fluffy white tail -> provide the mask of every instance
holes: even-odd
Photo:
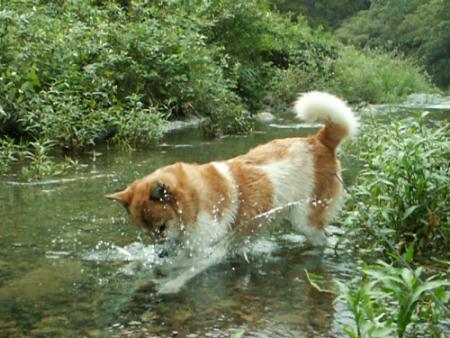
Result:
[[[322,134],[326,134],[327,138],[333,138],[336,143],[335,147],[345,138],[356,134],[359,124],[350,107],[341,99],[331,94],[323,92],[313,91],[301,95],[294,104],[294,111],[298,117],[308,122],[312,122],[319,120],[326,122],[326,126],[321,130]]]

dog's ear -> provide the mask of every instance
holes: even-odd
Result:
[[[149,199],[153,201],[166,202],[172,199],[172,194],[170,189],[169,186],[159,181],[155,181],[151,186],[150,190]]]
[[[130,202],[131,196],[130,190],[128,188],[122,191],[107,195],[106,194],[106,198],[112,200],[117,201],[122,204],[125,208],[128,208]]]

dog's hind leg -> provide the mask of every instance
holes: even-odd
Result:
[[[293,227],[298,230],[301,234],[305,236],[307,240],[313,247],[317,247],[321,248],[326,246],[327,240],[324,230],[319,227],[314,225],[310,225],[306,216],[305,207],[303,206],[292,206],[289,212],[288,218]]]

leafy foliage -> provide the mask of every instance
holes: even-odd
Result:
[[[334,28],[338,27],[343,20],[361,10],[366,9],[370,6],[371,0],[342,0],[338,1],[334,0],[275,0],[274,2],[277,8],[278,8],[282,11],[287,11],[305,16],[313,27],[320,26]]]
[[[0,139],[0,174],[4,174],[8,172],[12,163],[19,160],[19,159],[23,158],[23,154],[24,150],[21,146],[15,143],[13,139],[7,138],[3,138],[5,139]]]
[[[366,50],[359,51],[351,47],[347,47],[342,49],[340,54],[334,66],[334,73],[332,78],[327,85],[332,91],[352,102],[359,102],[364,101],[374,103],[388,103],[397,102],[402,98],[412,93],[433,91],[433,87],[427,76],[421,72],[419,68],[411,61],[393,53],[383,53],[379,51],[366,49]]]
[[[444,290],[450,286],[448,280],[441,276],[432,276],[425,281],[421,281],[422,267],[413,271],[406,268],[397,268],[382,262],[377,265],[363,269],[363,280],[359,281],[355,279],[351,286],[340,284],[341,297],[345,299],[350,310],[354,314],[355,326],[346,326],[345,330],[349,337],[354,338],[385,337],[392,337],[395,332],[398,338],[404,337],[407,329],[415,324],[420,324],[427,327],[420,329],[424,332],[431,332],[433,328],[431,324],[436,324],[442,315],[441,304],[448,302],[448,296]],[[431,297],[433,291],[435,298]]]
[[[70,168],[74,168],[78,166],[77,161],[66,158],[62,161],[55,162],[51,154],[55,144],[47,140],[39,140],[27,143],[17,143],[13,140],[9,138],[0,139],[0,175],[7,174],[13,165],[18,168],[22,179],[29,180],[50,176],[60,175]]]
[[[366,238],[377,246],[386,246],[378,234],[382,234],[397,247],[404,250],[412,243],[418,255],[428,255],[433,252],[448,256],[450,232],[450,207],[447,200],[450,195],[449,167],[450,155],[450,146],[448,141],[450,130],[448,125],[430,127],[425,114],[420,117],[391,122],[389,126],[377,124],[373,122],[366,125],[361,132],[355,149],[361,149],[358,155],[365,163],[352,188],[344,223],[356,233],[364,232]]]
[[[51,158],[50,152],[54,145],[49,141],[37,141],[29,143],[29,147],[31,149],[25,152],[26,165],[22,166],[21,175],[23,179],[28,180],[50,176],[54,176],[59,175],[66,171],[67,169],[76,167],[78,164],[75,160],[66,159],[62,162],[57,163]]]
[[[369,53],[339,52],[343,46],[322,30],[313,31],[300,16],[296,21],[271,9],[269,0],[181,1],[160,0],[156,1],[137,0],[55,1],[31,0],[0,3],[0,135],[33,149],[31,142],[50,142],[53,149],[78,149],[104,142],[134,145],[158,140],[164,133],[165,120],[195,115],[202,118],[204,130],[212,136],[231,133],[245,133],[252,129],[251,114],[269,104],[275,109],[287,106],[298,92],[314,89],[331,89],[351,100],[382,101],[388,97],[389,101],[406,93],[430,89],[414,66],[404,66],[402,61],[390,63],[391,67],[377,69],[378,65],[388,59]],[[391,74],[403,78],[399,80],[388,79],[389,85],[378,85],[379,79],[396,67],[405,71]],[[361,65],[356,71],[351,66],[353,57]],[[10,157],[7,152],[0,160],[6,163]],[[370,69],[359,76],[358,70]],[[370,88],[364,93],[363,84]]]
[[[437,84],[445,87],[450,85],[450,50],[449,46],[450,36],[450,2],[440,0],[414,0],[406,1],[378,0],[372,2],[370,9],[360,12],[348,20],[338,29],[337,34],[342,41],[364,47],[377,47],[389,50],[400,50],[416,58],[423,63],[428,72],[432,75]]]
[[[304,22],[292,23],[289,19],[269,10],[268,1],[175,2],[163,0],[152,2],[142,1],[51,2],[34,0],[29,2],[2,3],[0,33],[0,131],[15,138],[22,136],[31,140],[43,137],[54,141],[58,146],[76,148],[99,142],[117,133],[115,140],[127,138],[129,131],[123,129],[125,120],[132,125],[142,124],[146,128],[144,142],[161,136],[161,122],[168,117],[180,117],[194,114],[206,117],[207,130],[214,134],[247,131],[251,126],[245,114],[244,106],[252,111],[260,107],[270,79],[278,69],[296,65],[307,71],[319,65],[324,57],[333,57],[333,44],[313,34]],[[136,114],[136,107],[143,111]]]

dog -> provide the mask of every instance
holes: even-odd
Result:
[[[228,160],[199,164],[177,163],[160,168],[149,175],[135,181],[123,191],[105,196],[109,199],[120,202],[125,208],[131,220],[154,238],[170,241],[175,240],[195,258],[195,264],[175,278],[162,286],[159,290],[161,294],[178,292],[183,285],[197,274],[222,260],[227,254],[227,245],[217,245],[221,240],[240,227],[250,228],[260,226],[262,222],[250,222],[259,216],[278,208],[274,222],[286,219],[315,247],[323,247],[326,243],[325,227],[340,209],[343,195],[343,184],[340,175],[340,163],[337,157],[337,149],[343,140],[355,134],[358,128],[358,121],[350,108],[344,101],[329,93],[313,91],[301,95],[294,104],[294,111],[298,117],[308,122],[323,121],[325,125],[314,135],[307,137],[276,139],[252,149],[247,153]],[[247,229],[238,235],[247,233]]]

